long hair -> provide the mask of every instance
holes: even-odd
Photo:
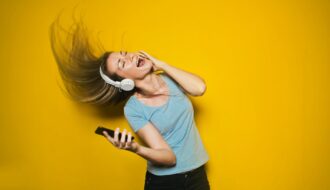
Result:
[[[52,51],[58,67],[60,75],[64,83],[65,91],[69,96],[74,101],[96,105],[114,105],[122,102],[134,93],[135,89],[128,92],[119,90],[118,88],[106,83],[101,77],[99,71],[100,66],[105,64],[108,57],[113,52],[107,52],[102,49],[102,45],[98,42],[96,43],[92,43],[88,35],[87,29],[81,20],[78,23],[76,20],[68,30],[62,28],[59,22],[59,17],[50,25],[50,40]],[[117,75],[106,73],[112,80],[119,81],[123,79]],[[102,55],[97,55],[95,46],[103,51]]]

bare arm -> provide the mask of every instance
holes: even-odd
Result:
[[[163,70],[177,82],[187,93],[193,96],[201,96],[205,93],[206,89],[206,85],[203,79],[200,77],[194,74],[175,67],[163,62],[162,66],[160,68]]]
[[[164,140],[163,138],[155,127],[150,123],[148,123],[148,124],[140,129],[137,133],[140,138],[146,143],[148,147],[145,147],[141,145],[138,146],[136,153],[142,157],[150,161],[155,164],[160,165],[172,166],[176,164],[176,157],[172,150],[169,146]]]
[[[127,133],[125,128],[122,133],[123,134],[121,139],[118,140],[119,128],[116,129],[114,138],[111,138],[106,132],[104,133],[107,139],[115,146],[120,149],[128,150],[135,153],[156,165],[170,166],[174,166],[176,163],[176,159],[175,155],[167,143],[166,143],[161,135],[155,127],[150,123],[148,123],[137,132],[137,135],[145,142],[148,147],[143,146],[135,142],[131,142],[131,133],[128,133],[128,139],[125,143],[125,137]]]
[[[201,96],[205,93],[206,89],[206,85],[204,80],[199,76],[195,74],[191,73],[175,67],[157,59],[142,51],[140,51],[140,53],[152,61],[154,65],[154,68],[158,70],[158,69],[162,70],[168,74],[171,77],[189,94],[193,96]]]

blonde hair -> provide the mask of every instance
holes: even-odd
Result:
[[[122,102],[132,95],[135,91],[135,89],[129,92],[121,91],[117,88],[105,82],[101,77],[99,73],[99,69],[102,64],[105,65],[107,58],[113,52],[105,52],[100,43],[91,43],[87,30],[82,21],[74,22],[68,31],[62,28],[59,22],[59,17],[50,25],[50,40],[52,51],[56,61],[65,89],[65,91],[70,98],[75,101],[96,105],[113,105]],[[117,75],[106,73],[112,80],[119,81],[123,79]],[[95,52],[95,45],[104,52],[97,56]]]

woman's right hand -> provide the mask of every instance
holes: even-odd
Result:
[[[116,147],[120,149],[122,149],[130,151],[136,153],[138,149],[139,145],[138,143],[134,142],[132,142],[132,137],[131,132],[127,132],[127,130],[125,129],[123,130],[122,135],[120,139],[119,138],[120,129],[118,128],[116,128],[113,139],[106,131],[103,131],[103,133],[106,139]],[[125,142],[126,134],[127,136],[127,142]]]
[[[165,62],[161,61],[145,52],[145,51],[140,50],[139,52],[138,50],[138,54],[143,57],[148,59],[152,62],[153,66],[153,71],[162,70],[163,70],[163,68],[166,64]]]

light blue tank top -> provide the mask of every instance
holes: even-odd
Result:
[[[157,167],[148,161],[147,166],[147,170],[153,174],[158,175],[167,175],[185,172],[199,167],[207,162],[209,158],[207,153],[203,145],[197,128],[196,127],[194,119],[194,111],[191,102],[179,85],[166,74],[159,75],[162,77],[168,86],[170,94],[166,103],[160,106],[149,106],[144,104],[134,96],[131,96],[126,103],[124,109],[125,116],[134,132],[136,132],[143,127],[149,122],[153,124],[158,130],[171,148],[176,156],[176,165],[172,167]]]

